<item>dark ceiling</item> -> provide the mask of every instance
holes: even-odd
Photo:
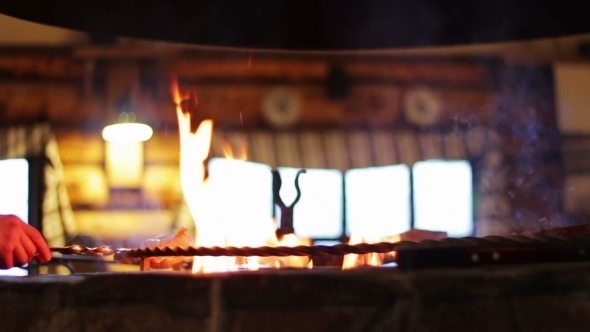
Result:
[[[73,0],[21,0],[0,2],[0,13],[36,22],[89,32],[102,37],[120,36],[204,45],[260,49],[316,50],[349,50],[415,47],[483,43],[561,36],[590,32],[590,1],[568,1],[464,0],[448,1],[392,0],[388,1],[368,0],[349,1],[325,0],[218,0],[119,1]]]

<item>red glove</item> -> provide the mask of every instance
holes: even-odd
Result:
[[[28,263],[34,258],[40,263],[48,262],[51,258],[51,254],[48,245],[40,233],[34,228],[21,220],[20,218],[13,215],[0,215],[0,269],[8,269],[17,266],[22,266]]]

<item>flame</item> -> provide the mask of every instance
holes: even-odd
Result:
[[[206,179],[206,163],[210,150],[214,124],[212,120],[203,120],[194,133],[191,128],[191,113],[183,111],[181,104],[189,98],[189,94],[181,94],[177,80],[173,79],[171,83],[172,98],[176,106],[176,112],[178,120],[180,143],[180,174],[181,188],[190,213],[194,219],[196,231],[195,247],[258,246],[286,246],[311,245],[311,240],[297,238],[294,234],[290,234],[279,240],[276,236],[277,223],[272,217],[265,220],[253,221],[246,218],[229,218],[223,214],[227,211],[216,211],[210,199],[219,198],[219,194],[239,192],[238,184],[230,178],[213,181]],[[192,273],[226,272],[238,270],[240,266],[248,270],[257,270],[263,265],[271,267],[288,267],[311,268],[311,258],[305,257],[193,257]],[[228,141],[222,141],[222,148],[226,158],[233,159],[238,163],[242,160],[247,160],[247,149],[245,142],[241,142],[239,153],[235,153]]]
[[[232,147],[229,141],[224,139],[221,143],[223,153],[225,158],[228,159],[234,159],[241,160],[243,161],[248,159],[247,148],[247,147],[245,143],[246,142],[240,141],[240,152],[235,154],[235,156],[234,157],[234,152]]]
[[[441,240],[448,237],[447,232],[431,231],[412,228],[408,231],[400,234],[382,237],[376,236],[365,236],[357,234],[352,234],[348,244],[371,243],[387,242],[394,243],[399,242],[403,240],[408,241]],[[359,255],[353,254],[349,255],[345,255],[342,268],[345,269],[349,269],[361,266],[379,266],[383,264],[387,258],[395,259],[396,255],[396,252],[388,252],[390,253],[381,254],[373,253],[365,255]]]
[[[311,239],[298,238],[295,234],[287,234],[280,239],[276,237],[277,223],[273,218],[256,221],[248,220],[247,216],[230,220],[223,220],[218,211],[214,210],[211,200],[217,197],[212,193],[233,193],[236,189],[236,181],[231,178],[210,182],[206,177],[206,164],[211,145],[214,123],[209,119],[202,121],[194,133],[191,128],[191,113],[183,111],[181,104],[189,98],[189,94],[181,94],[177,80],[173,79],[171,83],[172,97],[175,102],[179,128],[180,144],[180,177],[182,191],[189,210],[195,222],[196,233],[195,246],[215,247],[236,246],[286,246],[311,245]],[[312,268],[312,260],[308,257],[194,257],[192,273],[228,272],[238,270],[239,265],[249,270],[259,270],[262,265],[277,268],[287,267],[304,268]],[[404,240],[440,239],[446,237],[446,233],[425,231],[413,229],[403,234],[382,237],[353,234],[348,244],[389,242],[398,242]],[[374,253],[363,255],[345,255],[342,268],[349,269],[361,266],[380,266],[389,257],[395,257],[395,252],[383,254]],[[237,163],[248,159],[246,142],[240,142],[239,153],[234,153],[232,145],[226,139],[221,144],[226,159],[234,159]]]
[[[181,188],[190,213],[195,221],[196,231],[195,246],[225,246],[225,239],[219,237],[213,224],[199,221],[208,219],[207,210],[202,208],[208,189],[208,182],[205,178],[206,171],[205,164],[210,148],[213,130],[213,120],[203,120],[194,133],[191,129],[191,114],[182,110],[181,103],[189,98],[189,94],[181,95],[177,80],[173,79],[171,83],[172,97],[176,107],[176,111],[179,128],[180,148],[180,174]],[[194,257],[193,264],[193,272],[211,272],[216,269],[227,268],[227,263],[222,259],[207,257]]]
[[[301,256],[288,256],[286,257],[269,257],[261,258],[261,263],[271,267],[280,268],[286,267],[299,268],[313,268],[313,262],[309,257]],[[272,226],[272,233],[267,239],[264,245],[274,247],[278,246],[293,247],[302,245],[309,246],[312,244],[312,239],[300,238],[293,234],[285,234],[280,240],[276,237],[277,223],[276,218],[271,218]]]

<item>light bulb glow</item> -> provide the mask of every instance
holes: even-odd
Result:
[[[105,127],[102,132],[102,136],[105,141],[116,142],[140,142],[149,140],[153,134],[153,129],[148,125],[140,123],[120,123],[111,125]]]

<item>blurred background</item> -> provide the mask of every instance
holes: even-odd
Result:
[[[379,237],[406,232],[412,228],[446,232],[451,236],[498,235],[580,224],[588,218],[590,191],[590,114],[586,109],[590,101],[590,35],[584,35],[494,44],[380,51],[320,52],[254,51],[192,46],[123,38],[109,38],[32,23],[0,14],[0,212],[16,214],[40,229],[52,246],[79,243],[90,246],[105,244],[127,247],[140,246],[144,239],[173,234],[185,226],[194,234],[194,219],[185,201],[181,184],[179,127],[172,87],[177,81],[181,92],[189,97],[182,106],[191,113],[192,130],[204,119],[213,120],[214,126],[206,162],[208,179],[218,190],[211,191],[208,201],[200,203],[222,219],[245,223],[281,215],[273,203],[271,168],[278,168],[283,178],[282,198],[288,203],[296,197],[293,182],[298,168],[309,169],[301,178],[302,197],[294,212],[296,235],[323,244],[346,242],[352,233]],[[118,131],[108,126],[119,123],[145,124]],[[90,270],[130,268],[95,266]]]

